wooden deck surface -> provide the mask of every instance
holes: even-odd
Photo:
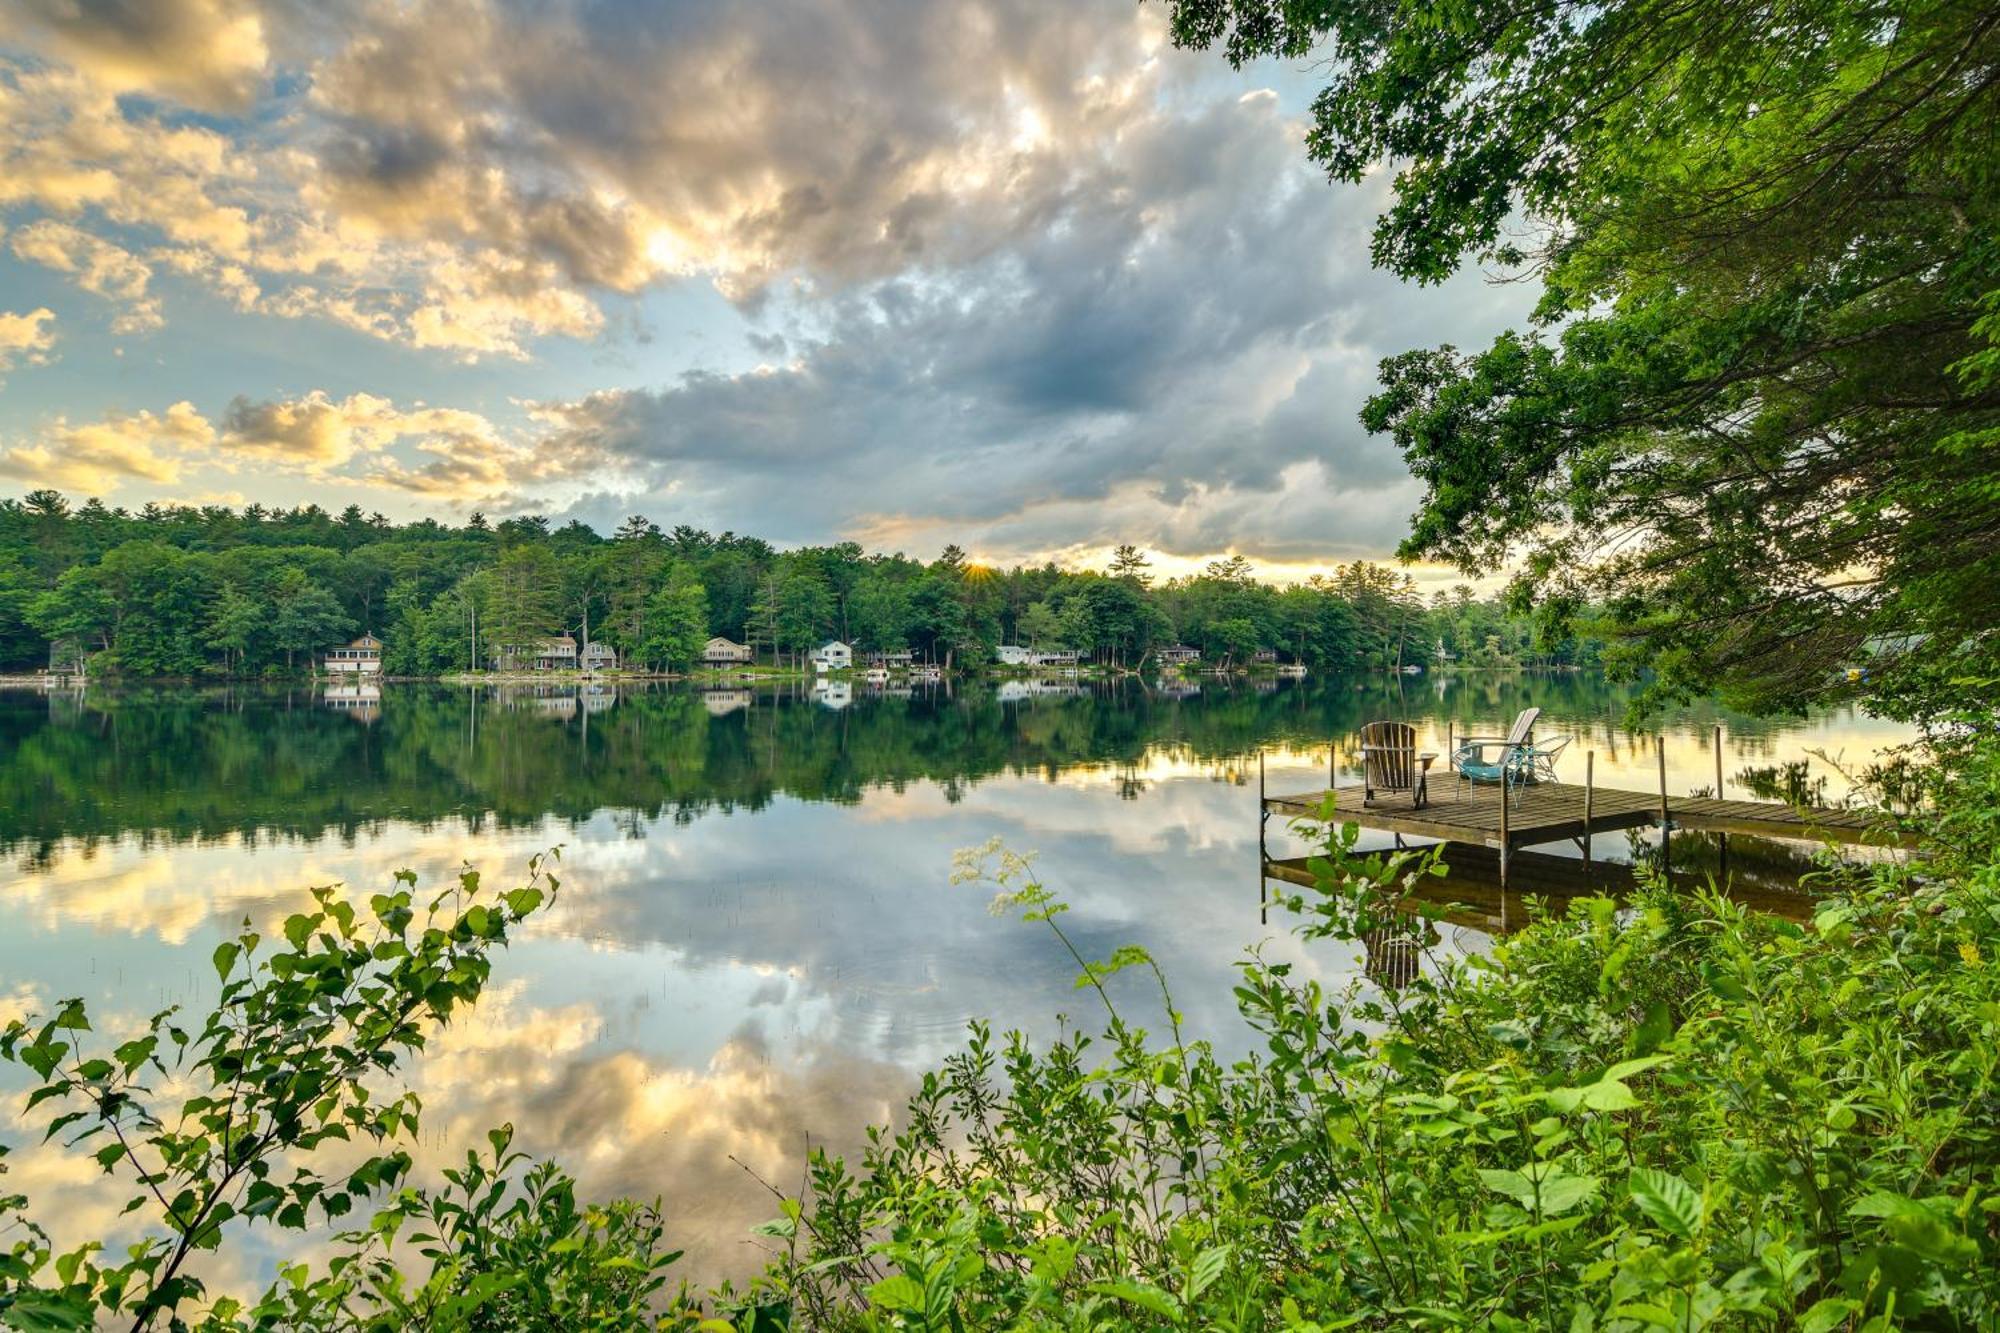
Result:
[[[1369,806],[1359,785],[1263,798],[1266,811],[1285,818],[1317,817],[1331,795],[1336,817],[1372,828],[1462,844],[1498,848],[1503,844],[1500,793],[1496,786],[1465,784],[1445,775],[1433,781],[1428,805],[1418,810],[1407,793],[1382,794]],[[1598,787],[1589,793],[1586,823],[1586,787],[1563,783],[1541,783],[1514,790],[1507,806],[1505,843],[1511,848],[1576,839],[1586,835],[1659,825],[1661,817],[1660,794]],[[1821,808],[1794,808],[1783,803],[1669,796],[1667,806],[1672,828],[1765,837],[1882,844],[1869,813]]]

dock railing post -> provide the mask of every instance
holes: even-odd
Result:
[[[1594,803],[1594,750],[1586,752],[1586,776],[1584,800],[1582,852],[1586,872],[1590,869],[1592,852],[1591,841],[1591,827]]]
[[[1669,845],[1670,841],[1670,814],[1664,748],[1664,732],[1656,738],[1660,792],[1661,866],[1663,876],[1670,871]]]
[[[1503,893],[1503,911],[1504,907],[1504,894],[1507,886],[1510,864],[1511,842],[1509,826],[1509,803],[1507,799],[1507,785],[1504,767],[1500,788],[1499,838],[1500,842],[1499,855],[1500,887]]]

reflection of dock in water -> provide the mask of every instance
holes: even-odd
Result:
[[[1443,877],[1422,876],[1405,899],[1406,911],[1430,910],[1437,919],[1492,935],[1509,933],[1530,923],[1529,898],[1543,899],[1552,911],[1561,911],[1564,900],[1599,895],[1623,902],[1638,887],[1639,873],[1634,866],[1530,851],[1514,852],[1503,888],[1498,849],[1452,843],[1441,853],[1450,873]],[[1732,900],[1763,912],[1793,920],[1808,920],[1817,904],[1782,863],[1751,874],[1748,867],[1726,877],[1713,876]],[[1266,859],[1263,872],[1268,878],[1309,888],[1315,884],[1308,857]],[[1709,883],[1713,867],[1670,872],[1669,883],[1691,889]]]

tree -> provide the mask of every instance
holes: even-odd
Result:
[[[278,576],[270,590],[271,605],[269,630],[273,643],[284,652],[288,671],[295,665],[295,654],[311,652],[338,640],[352,631],[353,623],[332,593],[296,567],[286,567]]]
[[[225,584],[211,608],[206,622],[208,646],[224,651],[224,670],[232,674],[240,673],[261,639],[271,619],[270,608],[259,598],[232,584]]]
[[[505,550],[491,570],[483,616],[482,638],[502,655],[529,649],[557,631],[563,590],[561,570],[556,557],[546,546],[523,540]]]
[[[1139,548],[1130,544],[1121,544],[1115,549],[1109,572],[1114,577],[1129,578],[1144,586],[1151,583],[1150,562]]]
[[[1923,716],[1969,702],[2000,669],[1994,586],[2000,575],[2000,493],[1989,482],[2000,418],[2000,135],[2000,23],[1977,0],[1822,0],[1747,11],[1727,0],[1621,0],[1590,6],[1473,0],[1446,23],[1422,0],[1303,7],[1288,0],[1173,0],[1173,34],[1183,46],[1223,43],[1231,61],[1321,52],[1335,80],[1316,101],[1308,151],[1337,179],[1358,180],[1384,158],[1402,164],[1374,239],[1376,261],[1418,281],[1438,281],[1471,254],[1532,267],[1544,290],[1532,328],[1468,356],[1446,347],[1390,358],[1364,423],[1394,436],[1426,492],[1403,552],[1486,572],[1526,554],[1513,594],[1560,637],[1594,596],[1621,645],[1616,664],[1656,670],[1662,693],[1684,695],[1721,687],[1753,706],[1790,707],[1849,688],[1840,666],[1863,664],[1876,706]]]
[[[676,563],[666,583],[651,598],[647,612],[647,637],[639,650],[647,663],[685,670],[699,662],[707,639],[708,612],[706,591],[686,563]]]

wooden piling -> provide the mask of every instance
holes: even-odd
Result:
[[[1659,819],[1661,835],[1661,867],[1663,875],[1669,869],[1670,812],[1664,749],[1664,733],[1655,739],[1658,762],[1660,809]]]
[[[1714,759],[1716,780],[1714,795],[1718,801],[1724,799],[1723,728],[1717,723],[1713,730]],[[1718,866],[1719,878],[1726,883],[1729,875],[1729,835],[1726,830],[1718,833]]]
[[[1587,871],[1590,865],[1592,856],[1591,835],[1591,825],[1594,802],[1594,750],[1586,752],[1586,778],[1584,795],[1582,850],[1584,863]]]
[[[1261,747],[1258,755],[1259,777],[1259,867],[1258,880],[1260,925],[1267,924],[1268,869],[1270,860],[1268,855],[1267,830],[1270,811],[1266,801],[1266,759]]]
[[[1511,851],[1511,839],[1509,827],[1509,815],[1508,784],[1504,758],[1500,787],[1499,818],[1499,868],[1501,889],[1506,889]]]

